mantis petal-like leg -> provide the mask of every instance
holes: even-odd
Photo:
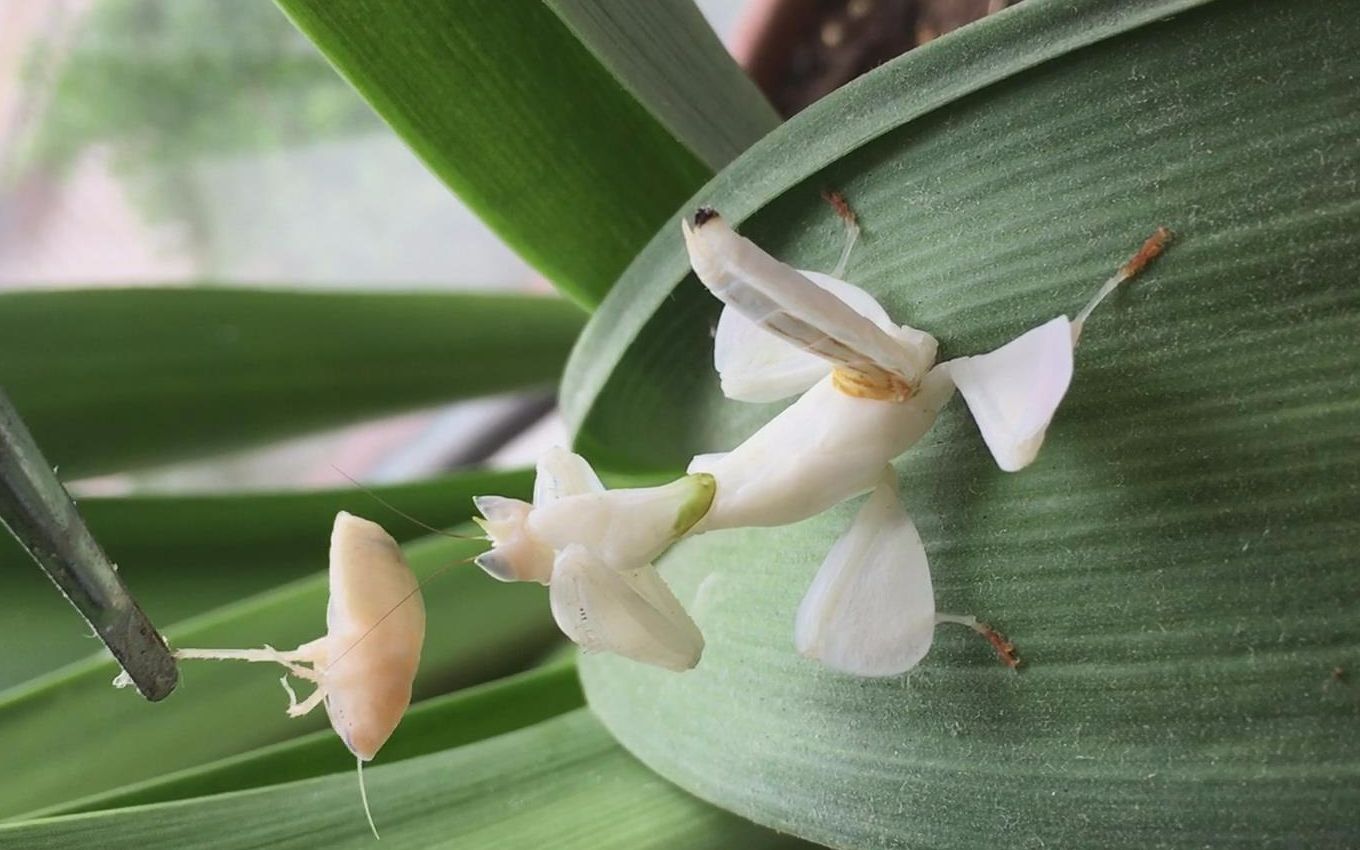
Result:
[[[714,340],[714,366],[718,373],[723,394],[733,400],[756,403],[773,402],[799,394],[809,388],[831,372],[834,367],[824,359],[805,351],[746,318],[734,308],[726,305],[721,312]]]
[[[704,208],[682,224],[692,266],[697,276],[714,295],[758,326],[787,340],[798,348],[833,363],[846,391],[871,397],[905,399],[913,393],[935,358],[934,339],[919,333],[909,343],[883,329],[839,298],[734,232],[714,211]]]
[[[697,663],[703,647],[702,635],[674,595],[649,562],[695,525],[709,511],[716,487],[711,474],[692,474],[664,486],[607,491],[584,458],[556,446],[543,454],[538,465],[533,505],[521,502],[510,505],[494,496],[478,500],[496,548],[490,555],[510,558],[506,566],[525,567],[525,562],[514,562],[510,545],[520,537],[552,555],[539,580],[548,585],[551,611],[563,633],[587,650],[614,652],[639,661],[677,670],[689,669]],[[497,523],[512,508],[518,512],[511,522]]]
[[[795,623],[795,643],[800,653],[838,671],[869,677],[898,675],[916,666],[930,649],[935,626],[935,603],[926,552],[921,538],[896,493],[895,477],[890,467],[857,514],[849,530],[833,545],[800,605]]]
[[[582,457],[559,446],[553,446],[543,453],[537,465],[533,501],[534,507],[540,507],[562,498],[580,494],[605,491],[604,486],[587,461]]]
[[[1073,372],[1072,327],[1066,316],[1060,316],[986,354],[959,358],[944,364],[971,411],[983,438],[1000,468],[1006,471],[1018,471],[1033,461],[1042,445],[1046,431],[1070,384]]]
[[[1073,321],[1062,315],[983,355],[958,358],[942,365],[953,377],[999,467],[1006,471],[1019,471],[1034,460],[1043,442],[1045,433],[1070,384],[1073,372],[1073,351],[1089,314],[1120,284],[1137,275],[1162,252],[1172,233],[1161,227],[1098,290]]]
[[[650,565],[634,571],[622,572],[604,565],[583,546],[573,544],[565,548],[557,558],[550,587],[551,610],[558,625],[568,637],[587,651],[612,652],[640,662],[678,671],[690,669],[698,663],[704,646],[702,635],[669,588]]]

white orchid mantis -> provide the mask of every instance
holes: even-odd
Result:
[[[178,649],[175,654],[178,659],[236,660],[278,663],[287,670],[281,682],[289,697],[288,716],[299,717],[323,704],[335,732],[356,757],[365,816],[377,837],[362,780],[362,763],[372,760],[395,729],[409,705],[425,632],[425,611],[418,584],[397,543],[375,523],[341,511],[335,519],[330,540],[327,634],[287,652],[267,646],[257,649]],[[312,693],[300,703],[288,681],[288,675],[316,684]]]
[[[566,635],[589,650],[610,651],[646,663],[683,671],[699,662],[703,637],[650,563],[682,536],[742,527],[796,523],[872,489],[847,533],[833,545],[797,612],[794,641],[800,652],[832,668],[864,676],[897,675],[915,666],[928,652],[937,623],[962,623],[988,638],[1007,665],[1019,663],[1006,639],[972,617],[936,613],[925,546],[897,495],[891,462],[922,438],[959,387],[1000,467],[1017,471],[1033,460],[1072,376],[1072,352],[1082,324],[1102,298],[1158,254],[1169,235],[1161,229],[1096,295],[1073,321],[1062,316],[987,354],[936,364],[936,341],[926,332],[896,324],[868,293],[832,276],[794,270],[737,234],[710,208],[681,223],[692,264],[699,279],[725,303],[715,338],[715,363],[725,394],[737,400],[766,402],[802,396],[731,452],[696,456],[685,477],[662,487],[606,491],[583,458],[555,448],[540,461],[533,504],[494,496],[476,500],[493,547],[476,561],[499,580],[535,581],[548,585],[553,615]],[[837,269],[843,268],[858,229],[851,220],[850,238]]]
[[[791,523],[811,516],[874,487],[846,535],[835,543],[798,610],[794,639],[800,652],[833,668],[865,676],[897,675],[915,666],[928,651],[937,622],[965,624],[987,637],[1010,667],[1018,663],[1008,641],[971,617],[935,613],[925,547],[897,497],[890,462],[922,437],[958,386],[999,466],[1012,472],[1033,461],[1072,376],[1072,350],[1085,320],[1105,296],[1159,254],[1170,234],[1162,228],[1100,289],[1074,321],[1061,316],[991,353],[935,365],[935,340],[927,333],[894,323],[870,295],[844,281],[784,265],[735,232],[712,210],[703,208],[681,224],[695,274],[725,304],[715,339],[715,363],[725,395],[741,401],[773,401],[802,391],[804,395],[731,453],[695,457],[689,470],[712,473],[718,485],[713,508],[694,530]],[[843,213],[852,226],[838,269],[843,267],[858,227]]]
[[[936,348],[934,337],[909,327],[896,327],[869,295],[845,282],[815,274],[816,280],[779,262],[736,233],[712,210],[701,210],[683,227],[691,261],[701,281],[726,303],[715,341],[715,363],[725,388],[733,384],[743,389],[737,399],[770,401],[804,392],[798,400],[730,453],[696,456],[689,469],[711,473],[718,483],[713,508],[696,530],[787,524],[811,517],[875,486],[888,463],[921,438],[954,392],[946,373],[932,369]],[[755,359],[742,352],[760,351]]]
[[[547,585],[553,618],[568,637],[588,651],[607,651],[673,670],[688,670],[698,663],[704,644],[699,630],[650,562],[686,533],[708,512],[715,491],[711,475],[691,474],[662,487],[606,490],[584,458],[556,447],[545,453],[538,464],[533,503],[493,496],[475,499],[493,548],[477,558],[475,563],[501,581],[533,581]]]

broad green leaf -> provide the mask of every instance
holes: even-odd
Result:
[[[511,246],[580,305],[593,308],[656,227],[722,163],[704,163],[743,146],[774,124],[772,115],[730,59],[713,49],[712,35],[695,41],[696,23],[672,2],[642,5],[627,14],[569,4],[559,7],[564,17],[583,32],[584,44],[546,3],[493,0],[278,0],[280,6],[418,155]],[[747,96],[707,97],[689,109],[676,102],[692,89],[664,84],[692,62],[705,64],[705,76]],[[654,38],[651,61],[642,62],[628,54],[646,37]],[[713,125],[730,124],[731,142],[720,147],[710,141]],[[753,103],[765,110],[734,117],[728,111]],[[654,111],[634,96],[658,99]]]
[[[487,393],[552,383],[581,324],[580,314],[564,301],[550,298],[454,294],[307,293],[286,291],[197,288],[28,292],[0,294],[0,380],[50,460],[69,478],[259,442],[288,434]]]
[[[388,765],[375,763],[364,771],[375,821],[385,848],[511,848],[550,847],[556,850],[795,850],[809,845],[751,824],[688,796],[643,767],[618,746],[586,711],[579,711],[486,741]],[[364,820],[354,775],[335,775],[286,785],[179,802],[0,826],[0,845],[51,850],[97,846],[109,850],[155,846],[183,848],[372,848],[373,839]]]
[[[0,749],[7,753],[7,771],[0,778],[0,818],[51,806],[229,756],[327,725],[322,710],[300,720],[285,717],[286,699],[272,665],[203,661],[182,663],[179,690],[163,703],[147,704],[130,690],[116,691],[109,685],[117,668],[105,656],[97,656],[0,693]],[[418,699],[512,671],[552,645],[556,634],[541,587],[499,584],[465,561],[485,544],[436,537],[405,547],[412,566],[424,583],[422,590],[428,615],[426,642],[416,689]],[[167,639],[174,647],[291,647],[323,634],[327,591],[325,575],[318,575],[165,629]],[[74,771],[70,760],[99,753]]]
[[[971,275],[994,270],[995,242],[980,244],[962,239],[959,222],[990,198],[1021,204],[1042,193],[1072,220],[1071,210],[1053,202],[1051,170],[1035,164],[1028,172],[999,161],[991,166],[1008,174],[971,187],[972,173],[961,171],[943,188],[944,177],[917,175],[911,186],[923,196],[890,196],[895,184],[879,175],[850,185],[858,170],[837,163],[853,152],[869,163],[910,142],[914,121],[928,115],[932,126],[950,120],[934,111],[1052,60],[1086,48],[1093,52],[1108,50],[1105,40],[1211,0],[1163,0],[1133,4],[1087,0],[1078,3],[1030,2],[1023,13],[1011,11],[978,22],[962,37],[927,45],[809,107],[725,169],[673,214],[629,267],[573,348],[559,399],[580,448],[597,461],[623,470],[683,469],[691,456],[731,437],[711,433],[710,419],[728,420],[747,412],[745,433],[770,416],[772,410],[721,403],[709,364],[718,305],[691,276],[680,234],[680,218],[701,205],[715,206],[734,227],[786,194],[783,212],[768,211],[751,225],[770,224],[749,234],[806,268],[832,269],[844,243],[841,227],[817,196],[824,187],[849,191],[856,208],[867,213],[875,201],[885,209],[863,216],[865,235],[850,265],[854,282],[874,290],[875,277],[925,279],[930,270],[905,263],[955,264]],[[999,204],[996,208],[1021,220],[1028,245],[1039,258],[1050,257],[1048,221]],[[926,190],[952,188],[975,206],[953,211],[941,208]],[[1035,128],[1021,152],[1031,157],[1044,156],[1041,121],[1024,119]],[[1108,247],[1123,246],[1153,225],[1140,218],[1134,231],[1106,233]],[[985,147],[955,151],[955,159],[991,156],[1001,140],[989,139]],[[633,414],[647,410],[665,412],[646,428],[634,427]],[[713,416],[671,417],[673,409],[709,409],[722,406]],[[1121,181],[1143,189],[1148,176],[1119,169]],[[1135,129],[1111,126],[1104,131],[1125,144]],[[1156,196],[1120,197],[1121,203],[1151,204]],[[1010,222],[994,214],[985,222],[965,222],[973,226]],[[1167,97],[1149,77],[1141,87]],[[1145,130],[1139,141],[1169,141]],[[1136,99],[1124,108],[1143,121]],[[1041,269],[1047,275],[1064,268],[1054,262]],[[1082,244],[1100,232],[1088,226]],[[1099,212],[1107,218],[1117,212],[1108,205]],[[1103,258],[1097,273],[1108,274]]]
[[[865,681],[832,673],[798,656],[791,645],[795,610],[818,565],[852,518],[855,503],[789,528],[720,532],[683,542],[661,562],[708,641],[701,665],[680,677],[604,656],[581,661],[588,699],[607,727],[648,765],[697,795],[758,821],[836,847],[1346,847],[1360,845],[1360,696],[1351,674],[1360,664],[1360,524],[1360,292],[1354,280],[1360,236],[1359,18],[1340,0],[1192,4],[1029,1],[907,55],[826,99],[774,132],[700,193],[757,242],[799,268],[830,269],[840,249],[840,224],[816,194],[825,185],[844,191],[866,228],[846,277],[877,295],[893,316],[939,335],[942,358],[987,351],[1060,313],[1071,313],[1158,224],[1178,233],[1166,256],[1094,315],[1083,337],[1073,386],[1035,466],[1016,475],[998,472],[959,400],[899,465],[905,498],[930,554],[939,610],[981,616],[1016,640],[1025,665],[1011,673],[973,633],[944,626],[923,665],[905,677]],[[562,394],[580,427],[577,444],[619,464],[679,467],[692,452],[728,449],[779,409],[721,400],[711,368],[713,302],[686,273],[678,226],[668,225],[628,272],[587,329]]]
[[[466,521],[473,513],[472,496],[491,493],[527,499],[532,490],[532,471],[509,472],[468,472],[415,483],[372,488],[371,495],[356,487],[294,492],[94,498],[80,500],[81,513],[154,623],[173,623],[325,569],[329,534],[336,512],[344,510],[378,521],[402,542],[427,533],[378,502],[378,498],[432,525],[447,526]],[[0,628],[6,652],[0,659],[0,689],[88,655],[98,646],[82,620],[21,548],[7,535],[0,535]]]
[[[779,116],[748,76],[737,66],[692,0],[650,0],[646,4],[627,0],[545,0],[548,5],[613,76],[678,139],[688,146],[711,170],[721,169],[780,123]]]
[[[464,745],[526,727],[580,707],[584,702],[573,662],[556,663],[507,678],[415,704],[383,747],[377,763],[384,765],[425,754]],[[95,811],[199,797],[354,770],[354,758],[328,728],[280,743],[38,812],[24,814],[23,819]]]

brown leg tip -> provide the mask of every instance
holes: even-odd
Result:
[[[1022,663],[1016,651],[1014,644],[1003,635],[988,624],[979,622],[976,630],[986,638],[996,652],[1001,662],[1011,669],[1016,669]]]
[[[1147,239],[1136,253],[1120,269],[1121,274],[1126,278],[1130,278],[1142,272],[1145,267],[1161,254],[1174,237],[1173,231],[1164,226],[1159,226],[1153,234]]]
[[[847,223],[852,225],[857,223],[857,216],[845,198],[840,192],[829,189],[822,189],[821,194],[822,199],[834,209],[837,215]]]

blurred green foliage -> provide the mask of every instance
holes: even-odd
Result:
[[[109,144],[124,164],[154,166],[156,172],[195,156],[266,150],[328,136],[385,130],[385,126],[272,3],[211,0],[100,0],[79,23],[70,45],[37,44],[30,67],[55,50],[64,52],[49,106],[27,155],[49,169],[65,167],[88,145]]]
[[[49,100],[27,144],[18,156],[16,172],[66,173],[84,151],[97,146],[106,151],[116,172],[126,180],[132,199],[150,219],[184,224],[191,248],[204,250],[208,225],[204,192],[193,178],[193,162],[202,157],[269,151],[320,139],[387,131],[384,124],[272,3],[262,0],[97,0],[69,37],[36,43],[26,59],[27,76],[37,85],[38,68],[54,67]]]

